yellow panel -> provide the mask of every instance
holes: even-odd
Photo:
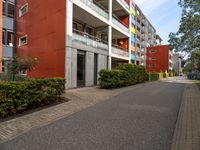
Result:
[[[136,32],[135,28],[131,27],[131,32],[135,34]]]
[[[130,10],[133,15],[136,16],[136,12],[134,8],[130,8],[132,9]]]

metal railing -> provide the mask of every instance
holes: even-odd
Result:
[[[112,44],[112,53],[126,57],[129,57],[129,52],[128,54],[127,49],[124,48],[114,44]]]
[[[114,15],[112,18],[112,22],[116,25],[120,27],[120,28],[126,32],[129,32],[129,30],[127,26],[121,21],[116,17]]]
[[[89,0],[81,0],[82,2],[93,10],[95,11],[102,16],[108,19],[109,17],[108,11],[102,6],[101,6],[97,3],[95,1]]]
[[[83,32],[75,29],[73,29],[73,41],[79,42],[85,45],[101,49],[106,50],[108,50],[108,42],[93,36],[88,34],[88,33]]]

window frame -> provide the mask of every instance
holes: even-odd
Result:
[[[7,4],[7,15],[6,16],[10,18],[14,18],[15,14],[15,4],[12,2],[8,1]],[[12,16],[10,15],[9,14],[9,5],[10,3],[13,7],[13,12]]]
[[[28,35],[23,35],[25,36],[21,36],[19,39],[19,46],[23,46],[28,44]],[[23,43],[20,41],[24,38],[26,38],[26,43],[21,44]]]
[[[25,4],[19,8],[19,17],[25,16],[28,12],[28,3]],[[26,12],[24,13],[22,13],[22,9],[25,8],[26,8]]]

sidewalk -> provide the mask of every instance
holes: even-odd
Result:
[[[180,109],[176,126],[174,134],[173,142],[171,150],[200,150],[200,92],[197,86],[193,83],[189,83],[187,84],[186,84],[183,96],[182,103]]]
[[[146,83],[142,84],[141,84],[129,87],[122,88],[113,90],[109,90],[99,89],[96,87],[67,90],[65,94],[63,96],[69,99],[70,101],[55,106],[49,107],[33,113],[20,117],[0,123],[0,143],[2,143],[12,139],[16,137],[17,136],[29,131],[34,128],[36,128],[47,125],[62,118],[66,117],[72,114],[94,105],[102,101],[106,100],[123,92],[133,89],[139,88],[145,85]]]

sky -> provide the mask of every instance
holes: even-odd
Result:
[[[140,8],[144,14],[152,24],[157,31],[157,32],[161,37],[163,40],[163,44],[167,44],[169,32],[177,32],[179,27],[179,24],[181,16],[181,9],[178,5],[178,1],[180,0],[135,0],[137,4]]]

